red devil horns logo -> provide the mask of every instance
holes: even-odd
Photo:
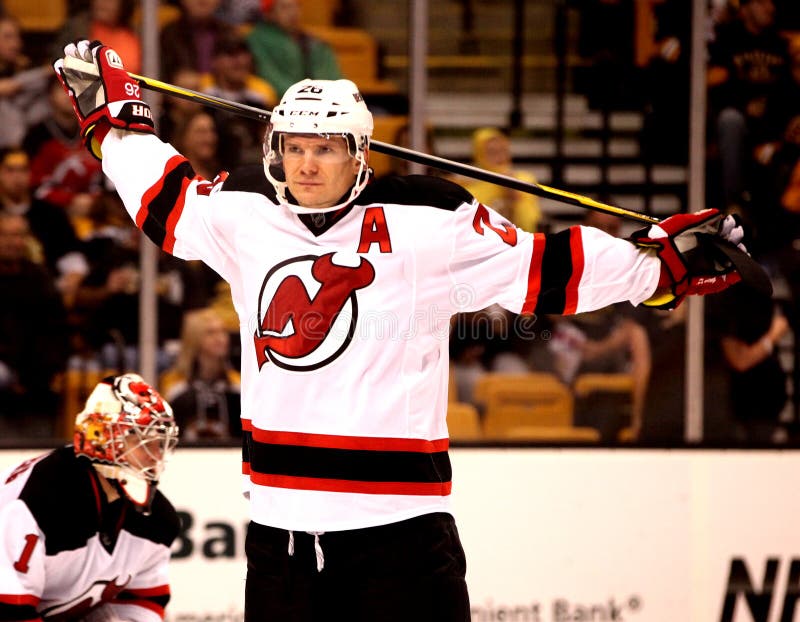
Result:
[[[374,267],[362,256],[357,267],[333,264],[333,252],[319,257],[301,257],[279,265],[268,273],[262,288],[262,301],[266,300],[265,293],[275,286],[274,292],[263,315],[259,309],[260,325],[254,336],[259,370],[268,359],[284,368],[298,370],[316,369],[328,363],[344,351],[352,338],[357,317],[357,304],[355,292],[371,284],[375,276]],[[345,321],[347,335],[332,335],[332,329],[336,323]],[[314,294],[309,293],[315,286],[319,287]],[[281,278],[276,287],[272,282]]]

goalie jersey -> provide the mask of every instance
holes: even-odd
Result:
[[[496,302],[515,313],[577,313],[627,299],[636,305],[654,293],[661,269],[658,259],[596,229],[574,227],[554,235],[531,234],[520,230],[452,182],[424,175],[375,180],[341,213],[300,217],[279,203],[260,166],[211,182],[196,177],[188,161],[157,137],[112,130],[103,142],[103,166],[138,226],[162,249],[180,258],[204,261],[229,283],[239,320],[242,351],[243,472],[248,486],[252,521],[288,530],[333,531],[387,524],[427,513],[450,511],[451,476],[446,423],[449,321],[455,313],[479,310]]]
[[[170,597],[167,572],[171,545],[179,530],[179,521],[173,506],[157,491],[149,516],[137,512],[130,503],[121,499],[108,504],[91,461],[75,456],[72,445],[22,463],[0,474],[0,621],[27,621],[50,620],[65,622],[83,620],[102,607],[107,618],[139,622],[158,622],[164,618],[164,609]]]

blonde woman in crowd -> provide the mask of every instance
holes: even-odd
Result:
[[[476,199],[485,205],[490,205],[519,227],[530,232],[536,231],[541,215],[538,198],[532,195],[487,182],[475,180],[471,180],[463,184]],[[474,165],[483,169],[517,178],[522,181],[535,183],[535,177],[528,172],[516,169],[512,166],[511,145],[509,137],[499,129],[488,127],[476,129],[472,136]]]
[[[165,396],[172,405],[184,439],[189,442],[204,439],[229,439],[241,435],[240,408],[240,375],[231,364],[230,334],[222,316],[215,308],[205,308],[185,313],[180,352],[174,365],[162,375],[160,385]]]

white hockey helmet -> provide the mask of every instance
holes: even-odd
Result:
[[[177,443],[178,431],[171,408],[158,392],[136,374],[124,374],[119,376],[106,378],[97,385],[90,395],[82,412],[77,415],[73,441],[75,453],[91,460],[99,473],[116,482],[119,488],[141,509],[148,509],[160,476]]]
[[[267,178],[275,189],[279,202],[297,213],[334,211],[353,201],[369,182],[368,156],[369,144],[373,129],[373,118],[355,84],[349,80],[320,80],[304,79],[290,87],[272,112],[264,143],[264,167]],[[286,197],[287,186],[282,161],[283,138],[285,134],[321,135],[327,138],[338,136],[345,138],[350,156],[357,159],[359,165],[356,180],[348,196],[342,203],[324,208],[306,208],[290,203]]]

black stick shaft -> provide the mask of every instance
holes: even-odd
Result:
[[[487,171],[476,167],[375,140],[370,140],[370,149],[376,152],[417,163],[451,173],[495,184],[512,189],[583,208],[610,214],[646,224],[658,224],[660,219],[642,213],[600,202],[587,197],[537,183],[527,182],[508,176]],[[129,75],[143,87],[150,90],[185,99],[262,122],[268,124],[271,112],[170,84],[151,78],[131,73]]]

